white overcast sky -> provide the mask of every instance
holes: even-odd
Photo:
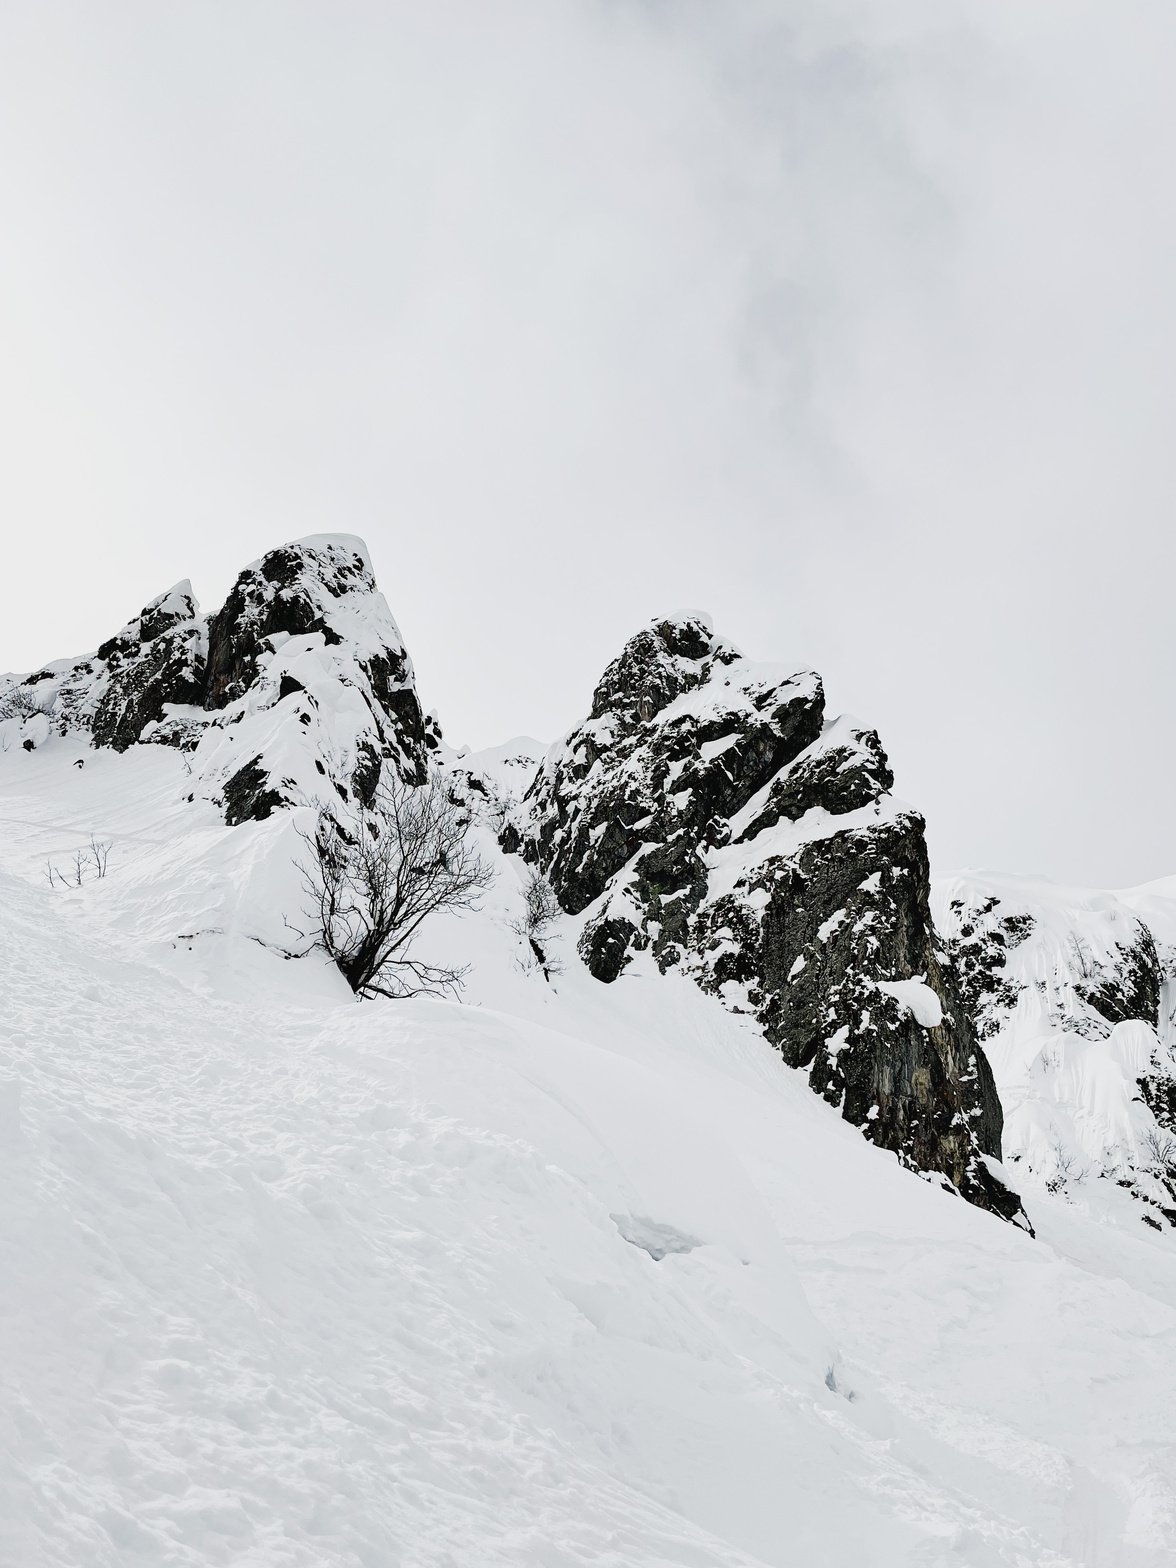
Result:
[[[832,706],[878,726],[905,796],[928,814],[936,869],[975,864],[1114,886],[1176,871],[1172,505],[1176,490],[1176,8],[1162,0],[380,0],[200,0],[4,0],[0,5],[0,497],[4,527],[0,669],[92,648],[155,594],[186,575],[211,609],[244,563],[285,538],[334,529],[362,534],[448,739],[482,746],[524,731],[551,739],[583,715],[596,676],[627,635],[656,612],[699,605],[751,656],[819,668]]]

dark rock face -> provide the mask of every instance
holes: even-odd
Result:
[[[269,650],[269,641],[276,636],[321,635],[328,646],[340,646],[345,639],[333,613],[348,596],[377,595],[376,584],[362,555],[341,545],[324,545],[314,549],[298,544],[279,547],[240,574],[223,607],[210,618],[208,664],[204,705],[211,709],[221,708],[242,695],[257,679],[260,657]],[[357,648],[357,661],[370,686],[379,709],[394,727],[414,773],[422,780],[426,737],[425,718],[412,681],[412,666],[397,636],[393,643]]]
[[[1080,995],[1110,1025],[1129,1020],[1142,1020],[1158,1024],[1162,975],[1155,941],[1147,926],[1139,920],[1133,941],[1118,945],[1117,960],[1108,972],[1079,982]]]
[[[744,841],[754,838],[761,830],[784,818],[795,821],[817,806],[840,816],[870,804],[891,789],[894,778],[875,732],[850,728],[845,743],[833,744],[803,757],[782,778],[775,780],[756,816],[740,835]]]
[[[258,755],[240,769],[223,785],[225,819],[229,826],[236,826],[248,820],[263,820],[288,803],[281,793],[271,786],[269,774]]]
[[[314,797],[315,781],[297,758],[311,757],[318,776],[328,775],[344,799],[352,797],[366,806],[373,800],[385,763],[390,763],[405,781],[419,783],[426,777],[429,748],[425,718],[416,692],[412,665],[358,541],[331,535],[274,549],[240,574],[222,609],[210,618],[205,707],[235,723],[240,704],[287,702],[304,735],[293,756],[276,757],[271,746],[259,751],[255,765],[267,775],[263,784],[247,768],[228,777],[220,788],[231,820],[265,817],[275,806]],[[330,710],[337,705],[350,713],[342,734]]]
[[[1020,989],[1005,973],[1008,954],[1029,936],[1035,924],[1032,915],[997,913],[1000,901],[994,895],[983,899],[969,919],[963,898],[954,897],[950,908],[961,917],[946,944],[953,962],[962,1003],[981,1040],[987,1039],[997,1032],[1002,1011],[1015,1006]]]
[[[1026,1224],[1019,1202],[991,1173],[983,1156],[1000,1156],[1002,1117],[992,1075],[930,916],[928,867],[922,819],[890,800],[891,773],[877,735],[842,720],[826,724],[820,678],[747,663],[697,615],[657,622],[633,638],[596,687],[590,717],[543,763],[503,841],[542,867],[566,912],[587,914],[578,950],[593,975],[615,981],[637,952],[648,950],[661,970],[677,964],[733,1008],[754,1012],[768,1039],[849,1121],[912,1168],[944,1177],[969,1200]]]
[[[218,709],[241,696],[257,677],[259,656],[266,650],[266,640],[275,634],[295,636],[321,632],[328,642],[341,640],[326,618],[327,596],[339,597],[351,587],[374,589],[361,556],[343,551],[325,570],[317,556],[298,545],[286,545],[274,550],[240,573],[223,607],[209,618],[209,647],[205,706]]]
[[[424,782],[430,753],[441,745],[437,722],[427,724],[417,695],[411,662],[358,539],[330,534],[282,546],[242,571],[222,608],[207,621],[200,616],[186,581],[159,598],[91,656],[47,667],[4,690],[3,701],[29,730],[35,718],[39,731],[21,736],[32,748],[48,733],[89,732],[95,745],[122,751],[141,741],[174,745],[193,752],[194,790],[221,804],[230,823],[267,817],[276,807],[320,799],[324,781],[342,798],[370,805],[387,764],[407,782]]]
[[[723,672],[739,661],[735,649],[714,639],[701,619],[662,622],[637,635],[605,672],[594,694],[591,717],[570,736],[559,756],[539,774],[528,797],[534,834],[531,856],[541,863],[565,910],[577,914],[601,895],[612,878],[642,851],[638,881],[651,918],[674,919],[662,896],[694,883],[700,894],[706,878],[698,850],[730,838],[730,821],[778,771],[817,738],[822,728],[823,692],[816,675],[733,682]]]
[[[202,699],[205,661],[205,628],[186,580],[149,603],[132,621],[91,655],[74,661],[61,661],[32,674],[10,689],[9,697],[18,699],[27,692],[30,709],[44,714],[50,730],[62,734],[72,731],[90,731],[95,744],[121,751],[143,738],[169,740],[171,735],[156,732],[166,729],[165,706],[198,704]]]
[[[1003,1116],[990,1068],[960,997],[955,975],[935,936],[928,908],[929,880],[923,821],[915,812],[900,810],[808,841],[792,854],[771,855],[742,872],[732,890],[705,906],[695,927],[703,985],[721,994],[729,980],[741,987],[770,1040],[792,1066],[808,1069],[810,1085],[872,1139],[918,1170],[942,1172],[968,1198],[1011,1218],[1019,1213],[1020,1203],[992,1176],[980,1155],[1000,1159]],[[921,1022],[903,992],[914,981],[914,1004],[926,1009]]]
[[[204,688],[204,628],[186,584],[149,604],[125,630],[99,647],[97,658],[105,661],[109,677],[92,716],[91,727],[94,743],[121,751],[138,741],[147,725],[164,719],[164,704],[198,705]]]

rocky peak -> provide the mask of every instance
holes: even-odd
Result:
[[[328,646],[344,642],[344,635],[335,625],[341,611],[377,591],[363,542],[346,536],[317,536],[278,547],[242,570],[221,609],[210,617],[208,672],[204,706],[220,709],[243,694],[257,676],[259,656],[270,650],[266,641],[272,637],[320,634]]]
[[[184,579],[169,590],[153,599],[121,631],[98,648],[96,658],[108,661],[116,656],[137,653],[141,647],[174,628],[198,622],[199,612],[189,579]]]
[[[189,583],[186,579],[149,602],[132,620],[91,654],[78,659],[58,661],[12,683],[6,695],[9,704],[20,703],[22,694],[38,710],[21,741],[27,747],[39,745],[53,732],[89,731],[95,744],[123,752],[163,718],[168,704],[196,704],[203,693],[206,642],[205,627]]]
[[[642,856],[654,902],[661,908],[656,885],[679,889],[701,875],[700,849],[730,837],[730,821],[787,762],[820,734],[824,699],[819,679],[810,674],[784,676],[771,668],[748,665],[731,645],[715,639],[704,618],[694,615],[654,623],[630,640],[596,686],[591,716],[547,757],[528,794],[526,836],[567,910],[577,914],[601,895],[609,881],[636,856]],[[667,943],[672,927],[662,924]]]
[[[931,922],[923,819],[890,798],[891,773],[877,734],[846,719],[827,720],[820,677],[747,661],[697,614],[654,621],[630,641],[601,677],[588,718],[547,755],[502,840],[542,867],[566,912],[582,916],[579,952],[596,978],[612,983],[643,952],[664,970],[677,965],[735,1009],[753,1012],[788,1063],[807,1071],[811,1085],[872,1139],[918,1170],[938,1174],[973,1201],[1022,1220],[1020,1204],[985,1163],[1001,1151],[1001,1111],[988,1065]]]
[[[277,805],[315,800],[324,794],[369,801],[386,762],[407,779],[424,779],[429,748],[436,745],[418,700],[412,666],[395,621],[377,587],[363,541],[344,535],[321,535],[283,545],[243,569],[219,612],[203,619],[186,580],[156,599],[92,655],[55,664],[13,683],[4,699],[22,705],[12,692],[28,691],[21,743],[36,745],[53,733],[89,732],[94,744],[122,750],[137,742],[176,745],[193,752],[194,790],[219,802],[231,823],[268,815]]]
[[[609,714],[631,725],[650,721],[677,696],[706,682],[715,662],[730,663],[739,657],[736,649],[715,639],[709,619],[698,612],[682,612],[648,626],[631,638],[602,676],[593,696],[591,718],[599,718]]]
[[[200,739],[195,760],[206,780],[215,781],[230,821],[267,815],[275,806],[320,798],[326,780],[341,798],[370,803],[384,765],[389,763],[404,779],[419,782],[425,778],[430,738],[404,641],[374,578],[364,544],[351,536],[315,536],[278,548],[242,570],[222,609],[210,619],[206,704],[216,715]]]

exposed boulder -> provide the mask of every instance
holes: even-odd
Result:
[[[269,772],[264,766],[262,758],[258,756],[251,759],[228,779],[223,788],[222,795],[226,822],[232,827],[248,820],[263,820],[289,802],[271,784]]]
[[[733,1008],[754,1012],[770,1042],[867,1136],[919,1171],[939,1174],[972,1201],[1024,1222],[1019,1203],[985,1163],[1001,1153],[1001,1109],[990,1070],[930,919],[928,869],[922,819],[890,798],[891,772],[876,734],[842,719],[826,723],[820,678],[746,661],[697,614],[655,622],[631,640],[599,681],[589,718],[546,756],[516,816],[504,825],[503,840],[543,868],[566,912],[585,915],[579,953],[598,980],[613,982],[638,953],[647,950],[662,970],[678,965]]]

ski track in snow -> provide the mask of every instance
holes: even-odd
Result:
[[[355,1004],[318,960],[283,961],[292,891],[289,818],[227,830],[208,807],[184,804],[183,758],[143,747],[117,758],[57,745],[0,760],[0,1344],[0,1562],[24,1568],[230,1565],[234,1568],[494,1568],[928,1565],[1159,1568],[1176,1560],[1176,1250],[1166,1238],[1099,1226],[1058,1199],[1030,1198],[1037,1242],[901,1170],[824,1106],[742,1021],[676,978],[636,972],[605,988],[582,973],[565,938],[567,969],[554,988],[520,971],[508,919],[518,899],[518,870],[505,859],[482,914],[439,927],[430,939],[473,963],[466,1003]],[[114,841],[105,881],[50,891],[42,867],[95,832]],[[655,1262],[645,1241],[687,1243]]]

